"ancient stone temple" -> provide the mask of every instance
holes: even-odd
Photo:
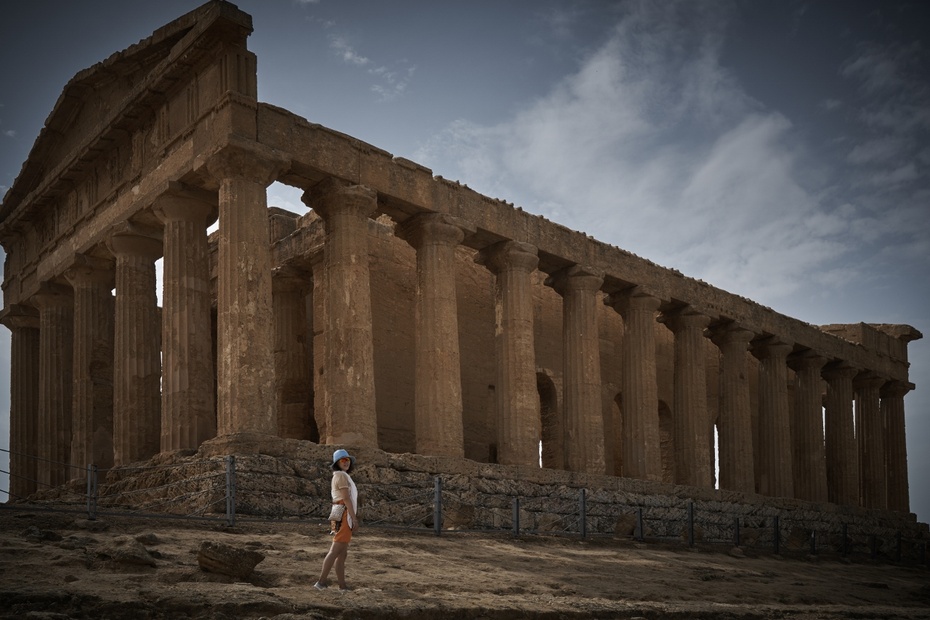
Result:
[[[252,19],[228,2],[212,1],[154,32],[151,37],[76,75],[66,86],[0,210],[0,240],[5,250],[2,323],[12,332],[11,423],[12,495],[18,498],[78,476],[87,463],[107,468],[196,447],[213,437],[261,436],[630,478],[907,513],[909,508],[903,398],[909,389],[907,343],[922,336],[909,325],[810,325],[438,177],[426,168],[257,100],[256,57],[246,48]],[[267,205],[266,190],[275,181],[299,188],[310,211],[301,216]],[[158,308],[155,263],[163,258],[162,306]]]

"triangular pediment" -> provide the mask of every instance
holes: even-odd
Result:
[[[89,167],[90,163],[107,150],[115,132],[131,132],[134,119],[151,118],[160,96],[182,77],[182,73],[197,61],[197,53],[219,38],[243,43],[251,30],[251,18],[229,2],[213,0],[156,30],[149,37],[76,74],[64,88],[38,136],[22,169],[4,198],[0,212],[0,224],[4,223],[24,202],[48,200],[58,191],[53,185],[71,181]]]

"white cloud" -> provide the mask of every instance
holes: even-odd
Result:
[[[369,59],[357,53],[351,45],[343,38],[336,35],[330,36],[330,46],[340,57],[344,61],[350,64],[358,66],[365,66],[371,63]]]
[[[15,138],[16,136],[16,131],[14,130],[7,130],[3,132],[3,135],[9,138]]]

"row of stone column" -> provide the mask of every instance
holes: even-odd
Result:
[[[152,207],[165,226],[158,232],[123,226],[107,242],[115,261],[79,257],[65,275],[73,288],[48,286],[30,301],[39,312],[9,319],[15,342],[32,342],[38,322],[39,356],[22,364],[23,377],[37,364],[38,389],[14,384],[14,409],[27,411],[33,398],[39,411],[40,457],[55,463],[106,462],[108,433],[115,465],[146,458],[159,451],[194,448],[212,435],[245,432],[290,435],[279,423],[274,390],[271,269],[265,189],[277,172],[275,161],[233,148],[214,157],[207,167],[219,184],[217,196],[173,185]],[[851,433],[853,393],[845,389],[844,373],[814,354],[789,357],[793,346],[732,325],[713,329],[711,339],[721,349],[720,486],[739,491],[857,504],[860,485],[865,506],[907,507],[903,423],[903,388],[860,373],[856,391],[857,436]],[[377,210],[377,195],[372,189],[327,180],[309,189],[304,200],[325,220],[324,256],[313,267],[314,294],[322,301],[325,342],[322,376],[315,377],[319,433],[325,443],[377,447],[367,221]],[[416,249],[415,424],[417,453],[462,457],[464,453],[455,281],[455,249],[472,230],[466,223],[442,214],[424,212],[400,224],[396,233]],[[505,240],[483,250],[476,259],[496,275],[499,462],[536,466],[540,435],[533,338],[531,276],[539,261],[534,246]],[[597,315],[603,276],[576,264],[546,280],[563,298],[564,450],[569,470],[605,473]],[[654,324],[660,301],[639,286],[609,296],[607,301],[623,316],[626,331],[621,382],[623,476],[661,480]],[[703,340],[710,319],[685,307],[660,318],[675,334],[674,436],[677,482],[697,486],[713,485],[711,426],[707,411]],[[213,369],[206,229],[216,204],[221,222],[218,253],[216,373]],[[750,415],[746,352],[750,347],[760,361],[760,411],[755,433]],[[159,330],[155,303],[154,260],[165,257],[164,309]],[[820,429],[820,370],[828,381],[826,441]],[[797,386],[793,420],[787,398],[787,367],[795,367]],[[112,429],[106,426],[106,368],[112,367]],[[52,468],[38,479],[44,484],[59,484],[69,476]],[[904,488],[880,473],[887,462],[888,471],[903,472]],[[115,281],[116,301],[108,294]],[[214,418],[214,375],[217,399]]]
[[[813,353],[792,354],[793,345],[727,324],[709,333],[721,351],[720,454],[720,486],[729,490],[852,504],[861,504],[871,507],[907,510],[906,484],[893,491],[886,489],[885,460],[890,471],[905,471],[902,389],[890,385],[883,394],[881,416],[870,409],[880,406],[863,374],[857,384],[856,412],[861,426],[857,447],[848,445],[853,417],[853,393],[827,401],[827,435],[824,439],[821,372],[828,360]],[[316,409],[329,412],[325,442],[377,445],[371,341],[366,235],[367,219],[377,211],[376,196],[360,187],[341,187],[331,182],[309,191],[306,202],[323,217],[326,226],[325,269],[327,356],[327,394]],[[397,234],[416,248],[417,278],[415,321],[415,402],[416,450],[421,454],[463,456],[462,414],[455,289],[455,249],[470,229],[462,222],[441,214],[420,214],[399,225]],[[482,250],[476,260],[496,275],[496,349],[498,364],[498,461],[504,464],[537,465],[540,428],[534,357],[531,276],[538,262],[534,246],[506,240]],[[598,473],[605,472],[597,314],[602,276],[576,265],[551,276],[547,281],[563,298],[564,453],[570,470]],[[654,325],[661,301],[637,287],[610,296],[607,300],[624,318],[626,328],[621,383],[623,476],[661,481]],[[686,308],[663,314],[661,319],[675,334],[674,434],[677,483],[708,487],[713,485],[712,423],[707,412],[704,336],[711,319]],[[748,350],[760,360],[760,407],[756,429],[750,414]],[[788,368],[795,369],[795,403],[788,403]],[[834,363],[823,376],[835,384]],[[868,460],[860,474],[859,455]]]
[[[244,149],[230,149],[215,156],[206,166],[220,187],[216,194],[171,183],[150,208],[164,225],[156,230],[127,222],[116,227],[105,242],[111,260],[79,254],[61,276],[71,285],[47,282],[24,304],[7,309],[3,321],[12,331],[11,424],[12,469],[11,493],[17,497],[82,476],[86,463],[107,467],[146,459],[161,451],[193,449],[219,432],[276,432],[271,333],[271,268],[265,189],[278,170]],[[207,228],[218,212],[221,222],[217,269],[219,369],[214,368]],[[155,260],[164,256],[163,308],[159,319],[156,295]]]

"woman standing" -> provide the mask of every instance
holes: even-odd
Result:
[[[348,590],[345,580],[345,564],[349,543],[353,534],[359,528],[359,521],[356,513],[357,505],[357,488],[349,473],[354,468],[355,458],[344,449],[334,451],[332,464],[333,474],[331,485],[331,493],[334,506],[344,506],[340,520],[330,549],[324,560],[320,576],[314,587],[320,590],[327,588],[329,584],[327,578],[331,569],[335,569],[337,583],[340,590]]]

